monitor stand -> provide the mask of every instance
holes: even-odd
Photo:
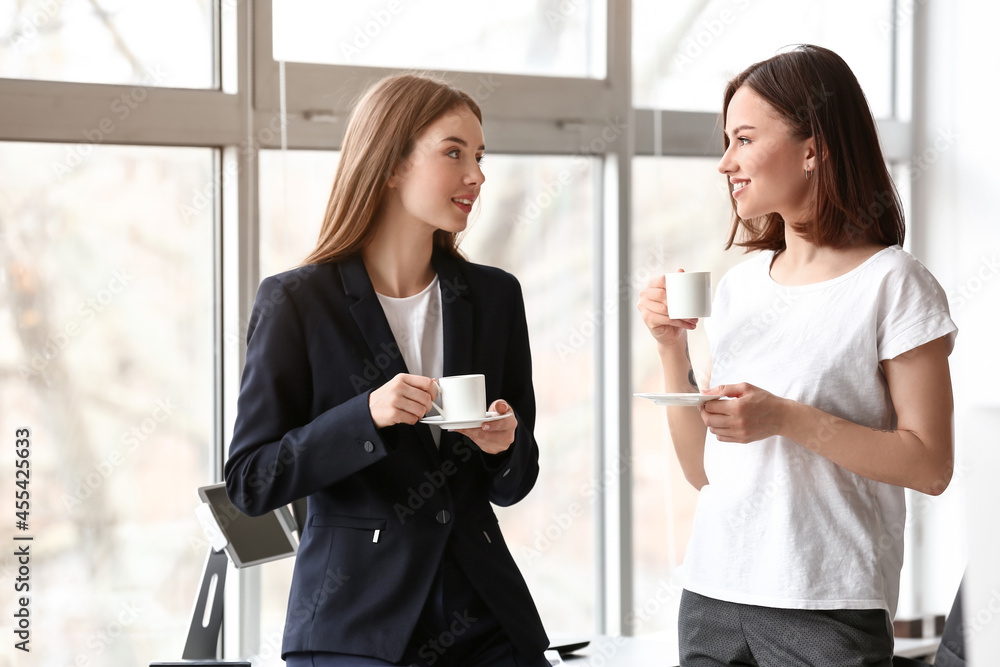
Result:
[[[249,661],[219,661],[215,659],[223,617],[224,584],[228,567],[228,557],[224,550],[216,551],[210,547],[204,570],[200,589],[193,613],[186,642],[182,655],[183,661],[150,663],[150,667],[252,667]]]

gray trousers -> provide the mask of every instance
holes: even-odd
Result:
[[[766,667],[892,667],[893,637],[888,613],[881,609],[855,610],[804,610],[771,608],[720,601],[684,590],[681,597],[679,620],[680,663],[682,667],[708,667],[731,666]]]

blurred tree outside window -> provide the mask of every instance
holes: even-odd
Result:
[[[208,465],[214,434],[213,207],[192,205],[194,197],[213,177],[213,153],[211,149],[98,146],[71,172],[56,178],[52,167],[64,159],[70,145],[0,143],[0,404],[0,431],[12,448],[15,429],[30,428],[30,517],[27,531],[15,531],[13,517],[0,523],[0,539],[11,545],[14,534],[31,535],[30,604],[34,632],[30,658],[36,665],[142,664],[179,655],[208,548],[193,512],[198,502],[196,487],[210,482]],[[0,561],[0,587],[10,592],[19,567],[11,549]],[[23,664],[9,637],[0,648],[0,663]],[[13,455],[0,457],[3,480],[13,480]],[[11,620],[16,597],[5,595],[0,613]],[[187,217],[180,215],[181,205],[192,206]]]
[[[211,0],[173,0],[166,2],[147,0],[0,0],[0,77],[25,79],[110,84],[133,84],[145,87],[216,88],[213,64],[215,2]]]

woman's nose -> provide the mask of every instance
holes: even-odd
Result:
[[[482,185],[485,180],[485,175],[478,161],[471,170],[467,173],[466,180],[467,183],[472,184]]]
[[[729,145],[724,153],[717,166],[718,171],[723,174],[733,171],[733,162],[731,154],[731,148],[732,144]]]

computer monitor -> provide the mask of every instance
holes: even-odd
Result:
[[[198,488],[199,497],[206,503],[225,542],[225,551],[236,567],[242,568],[295,555],[299,542],[296,535],[297,521],[288,507],[283,507],[256,517],[245,515],[230,502],[224,483],[219,483]],[[211,524],[204,526],[214,544],[222,544],[211,533]]]
[[[245,515],[229,501],[224,482],[197,488],[203,502],[195,511],[209,541],[210,545],[182,656],[189,663],[158,663],[162,665],[186,664],[243,666],[248,663],[227,663],[215,661],[223,613],[224,587],[229,560],[239,569],[295,555],[298,547],[296,532],[304,518],[305,501],[295,501],[295,515],[288,505],[255,517]]]

